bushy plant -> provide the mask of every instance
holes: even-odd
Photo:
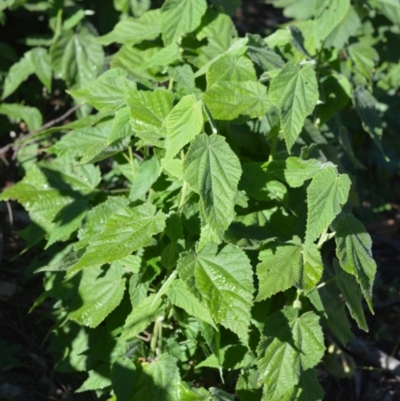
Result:
[[[3,99],[7,99],[31,73],[50,91],[53,77],[62,79],[73,102],[83,105],[75,122],[34,133],[18,144],[37,142],[42,150],[41,160],[30,165],[21,181],[1,194],[0,200],[17,199],[29,213],[32,223],[22,233],[30,245],[44,248],[42,258],[36,261],[36,272],[44,272],[44,292],[35,305],[47,298],[54,299],[52,312],[55,322],[52,348],[59,354],[59,370],[87,372],[88,376],[78,391],[95,391],[99,398],[118,400],[234,400],[234,394],[241,400],[321,400],[324,396],[316,372],[326,350],[324,331],[344,346],[353,336],[345,308],[363,331],[368,329],[362,303],[364,297],[370,310],[376,265],[371,254],[371,239],[357,217],[358,202],[355,178],[363,167],[352,144],[360,138],[387,158],[381,143],[384,106],[372,95],[377,86],[387,92],[400,86],[400,64],[378,60],[385,43],[400,27],[400,9],[397,2],[375,1],[351,4],[350,0],[274,1],[292,21],[266,37],[250,34],[240,38],[230,16],[240,2],[215,0],[166,0],[158,9],[148,1],[114,1],[116,8],[126,14],[107,35],[98,36],[80,2],[71,3],[67,19],[61,9],[50,20],[54,36],[26,53],[10,69],[3,84]],[[0,110],[12,119],[23,119],[30,130],[38,129],[43,121],[37,108],[6,101]]]

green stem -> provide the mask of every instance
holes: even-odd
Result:
[[[278,137],[278,133],[277,133],[273,136],[272,140],[270,153],[269,158],[268,160],[271,161],[273,160],[275,152],[276,152],[277,141]]]
[[[185,180],[183,183],[181,194],[181,196],[178,208],[178,213],[180,214],[182,211],[183,207],[185,203],[185,200],[188,187],[188,184]]]
[[[132,149],[129,145],[128,149],[129,155],[129,162],[131,166],[132,172],[133,181],[136,177],[136,171],[134,163],[134,158],[132,150]]]
[[[205,104],[203,104],[205,113],[212,129],[212,133],[215,134],[219,133],[218,132],[215,122],[209,110]]]

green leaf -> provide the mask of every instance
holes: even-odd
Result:
[[[241,373],[237,381],[235,389],[240,401],[259,401],[261,397],[261,393],[260,388],[258,384],[258,378],[259,374],[257,370],[253,370],[247,371],[246,370],[242,373]]]
[[[124,258],[140,248],[151,245],[153,242],[152,236],[162,231],[165,225],[165,216],[160,212],[156,213],[155,205],[145,204],[134,208],[126,207],[115,211],[111,216],[104,220],[100,231],[96,233],[92,236],[84,254],[77,264],[71,269],[71,273],[95,265],[114,262]]]
[[[104,223],[104,221],[111,217],[113,213],[121,209],[125,209],[129,205],[129,201],[126,197],[109,196],[105,202],[101,203],[95,207],[90,210],[86,218],[84,223],[80,229],[78,234],[79,240],[74,246],[76,250],[84,249],[90,242],[92,237],[102,230]]]
[[[360,18],[354,8],[350,7],[347,12],[346,16],[344,18],[334,29],[329,35],[326,39],[324,46],[329,48],[330,47],[334,47],[338,50],[342,50],[347,42],[349,41],[349,38],[355,36],[358,30],[361,26],[361,22]]]
[[[348,50],[350,57],[354,63],[359,72],[363,75],[371,82],[373,74],[375,64],[379,61],[379,55],[376,50],[372,47],[364,43],[360,42],[359,43],[355,43],[349,46]]]
[[[337,26],[337,25],[341,23],[346,16],[350,7],[350,0],[320,0],[315,2],[314,16],[315,16],[314,24],[315,28],[315,37],[321,44]]]
[[[366,89],[362,87],[358,87],[353,93],[353,100],[357,113],[362,121],[362,125],[364,129],[370,136],[373,140],[377,147],[383,152],[381,144],[381,140],[383,132],[383,124],[377,110],[377,101],[370,92]]]
[[[99,267],[93,267],[82,272],[78,288],[78,297],[72,302],[71,307],[72,311],[69,312],[68,317],[83,325],[93,328],[98,326],[121,302],[125,289],[126,279],[122,279],[122,266],[112,265],[105,271]]]
[[[334,262],[334,266],[336,275],[336,282],[339,289],[343,295],[348,309],[352,317],[357,321],[358,327],[368,332],[368,327],[362,305],[362,293],[360,287],[357,282],[354,276],[348,273],[341,269],[339,263],[335,258]]]
[[[127,103],[130,108],[132,126],[135,133],[144,143],[160,147],[163,147],[163,143],[165,136],[163,125],[164,121],[171,111],[173,107],[173,96],[171,92],[163,90],[158,90],[154,92],[146,91],[139,91],[131,93],[127,101]]]
[[[273,70],[280,69],[284,66],[284,62],[280,56],[276,53],[269,49],[264,40],[258,35],[254,35],[248,34],[249,41],[247,48],[248,48],[247,53],[254,63],[260,67],[264,71],[268,71]]]
[[[42,116],[40,112],[37,108],[33,107],[25,106],[18,104],[2,103],[0,106],[0,114],[6,115],[10,120],[15,121],[24,121],[29,129],[32,131],[37,129],[42,126]]]
[[[286,306],[283,310],[275,313],[267,318],[261,340],[257,350],[258,356],[258,366],[260,373],[260,377],[263,381],[265,386],[264,391],[264,398],[270,401],[281,400],[283,395],[294,388],[298,383],[301,372],[311,368],[318,364],[324,353],[325,349],[322,329],[319,324],[319,317],[312,312],[309,312],[299,315],[299,309]]]
[[[30,53],[31,61],[33,66],[34,72],[38,77],[45,87],[51,92],[52,75],[51,62],[49,54],[47,50],[43,48],[38,47],[33,49]]]
[[[139,43],[145,40],[154,40],[161,34],[160,11],[159,9],[145,12],[140,18],[131,18],[129,17],[117,23],[111,32],[101,37],[97,38],[97,42],[103,45],[109,45],[113,43],[129,44],[132,45]]]
[[[211,0],[211,3],[217,6],[218,6],[222,7],[225,12],[229,15],[232,16],[235,12],[238,7],[242,5],[242,0]]]
[[[153,294],[142,300],[137,306],[136,305],[125,321],[124,328],[121,335],[120,340],[124,340],[131,339],[144,330],[159,317],[163,317],[163,307],[161,299],[155,300],[156,296]]]
[[[130,121],[130,109],[127,107],[123,107],[116,112],[113,120],[111,129],[109,133],[108,138],[107,144],[109,145],[116,141],[120,139],[131,137],[133,133],[132,127]]]
[[[343,298],[339,293],[335,285],[325,285],[319,289],[315,289],[308,292],[307,296],[321,318],[323,325],[329,328],[335,336],[336,336],[344,347],[354,336],[351,331],[351,324],[347,316],[343,301]]]
[[[400,24],[400,4],[396,1],[398,0],[376,0],[376,1],[381,12],[394,24]]]
[[[332,167],[328,167],[315,175],[307,189],[307,219],[306,242],[309,244],[319,237],[329,226],[337,215],[340,213],[342,207],[347,201],[351,184],[349,177],[345,174],[338,175],[336,168]]]
[[[239,82],[252,81],[256,82],[257,78],[253,63],[247,58],[243,56],[234,56],[230,54],[226,54],[212,64],[206,74],[207,84],[208,89],[216,83],[223,81]]]
[[[304,248],[298,239],[287,243],[278,245],[274,244],[269,245],[267,249],[261,251],[259,255],[260,262],[257,266],[257,275],[259,279],[259,292],[256,301],[260,301],[266,299],[279,292],[294,286],[301,289],[308,289],[313,287],[321,280],[323,269],[323,265],[321,256],[315,244]]]
[[[62,137],[63,138],[50,148],[50,151],[62,156],[80,158],[80,162],[83,164],[88,163],[93,163],[107,158],[128,148],[129,138],[123,138],[109,144],[109,137],[111,129],[111,124],[107,122],[94,127],[77,129]]]
[[[144,200],[146,194],[159,177],[160,171],[160,165],[156,157],[152,157],[152,158],[145,161],[141,164],[139,168],[136,176],[132,183],[129,196],[130,201],[134,201],[140,199]]]
[[[181,280],[175,280],[170,287],[167,293],[168,297],[173,305],[183,309],[190,315],[204,321],[212,326],[217,329],[214,321],[210,313],[200,302],[185,286]]]
[[[203,96],[203,100],[209,109],[213,117],[218,120],[233,120],[240,115],[247,115],[251,118],[255,118],[262,117],[266,112],[270,106],[269,99],[267,95],[266,87],[260,83],[251,81],[239,82],[220,81],[207,90]]]
[[[200,25],[201,19],[207,8],[207,4],[205,0],[166,0],[161,9],[161,24],[162,36],[165,46],[176,41],[183,35],[193,31]]]
[[[112,366],[111,374],[112,386],[114,392],[118,400],[119,401],[134,401],[134,391],[138,373],[135,365],[130,359],[126,358],[123,358],[116,360]]]
[[[139,67],[160,51],[161,47],[154,46],[152,47],[133,47],[129,45],[123,45],[118,52],[113,55],[109,65],[113,68],[121,68],[129,72],[130,77],[141,83],[146,87],[150,88],[154,87],[152,82],[155,78],[155,74],[162,71],[162,68],[154,68],[150,70],[145,70]]]
[[[321,126],[333,117],[349,103],[351,95],[351,86],[349,80],[344,76],[341,75],[337,76],[330,76],[326,79],[322,81],[322,86],[325,99],[323,104],[318,105],[316,110],[319,120],[317,125]]]
[[[14,186],[3,192],[0,196],[0,200],[13,199],[17,199],[29,213],[32,221],[49,233],[54,229],[54,221],[62,210],[91,193],[100,181],[100,173],[98,169],[91,165],[85,166],[74,166],[69,162],[64,159],[56,159],[56,161],[33,166],[27,172],[26,176]]]
[[[75,33],[72,31],[64,31],[56,40],[50,48],[50,53],[53,68],[59,77],[66,81],[68,87],[81,87],[86,86],[89,82],[94,80],[98,74],[103,64],[104,58],[104,53],[101,45],[97,43],[95,37],[88,28],[84,27]]]
[[[96,108],[97,110],[105,112],[109,111],[114,112],[116,111],[125,105],[125,93],[126,89],[135,90],[136,86],[133,82],[127,79],[127,74],[124,70],[117,68],[109,70],[92,82],[80,89],[68,91],[74,98],[81,99]]]
[[[209,310],[215,321],[235,332],[246,344],[248,341],[248,330],[254,289],[253,284],[253,275],[250,262],[243,250],[228,244],[218,253],[217,245],[210,243],[199,252],[188,252],[182,255],[178,262],[178,272],[190,291],[199,298],[203,305]]]
[[[45,248],[46,249],[54,243],[60,241],[66,241],[70,238],[71,234],[78,230],[89,208],[89,203],[87,199],[78,199],[61,209],[55,219],[55,224],[50,233],[48,241]]]
[[[163,48],[158,52],[145,61],[144,63],[140,65],[139,69],[148,69],[156,67],[166,67],[171,64],[177,61],[181,60],[182,56],[179,46],[175,43],[171,43],[171,44]]]
[[[89,376],[83,383],[75,392],[80,393],[87,391],[100,390],[107,387],[111,385],[111,380],[109,379],[110,373],[110,366],[106,363],[98,366],[94,369],[89,371]]]
[[[168,73],[172,79],[176,82],[177,86],[176,90],[184,90],[190,88],[195,88],[195,79],[193,71],[189,64],[179,65],[181,66],[168,67]]]
[[[300,376],[299,383],[294,390],[289,392],[282,400],[285,401],[322,401],[324,396],[324,391],[318,381],[315,369],[307,369],[306,371],[302,372]]]
[[[204,134],[200,134],[193,141],[186,156],[184,163],[184,180],[187,181],[192,190],[200,195],[201,203],[201,207],[205,222],[220,241],[224,233],[234,217],[234,199],[241,174],[240,162],[222,136],[214,135],[208,136]]]
[[[14,92],[20,85],[23,82],[34,72],[34,66],[29,52],[27,51],[21,59],[11,66],[10,70],[9,70],[4,82],[4,87],[2,97],[4,99]]]
[[[187,95],[182,98],[179,103],[175,106],[166,119],[166,133],[167,137],[166,144],[166,153],[165,157],[166,161],[171,159],[178,154],[178,152],[196,136],[200,133],[203,128],[204,121],[203,116],[203,102],[194,95]]]
[[[306,181],[313,178],[318,173],[325,168],[334,166],[332,163],[328,162],[323,163],[315,159],[303,160],[296,157],[289,157],[285,160],[278,160],[266,163],[264,167],[267,173],[272,175],[286,182],[290,187],[294,188],[301,187],[304,183]]]
[[[282,183],[276,180],[271,179],[271,176],[264,171],[260,163],[246,163],[242,165],[243,173],[240,181],[239,188],[245,191],[247,195],[257,200],[276,200],[283,203],[287,203],[287,195],[288,195],[286,186]]]
[[[284,137],[289,151],[295,142],[300,133],[305,119],[313,110],[318,100],[319,95],[318,90],[318,86],[315,73],[310,65],[302,67],[296,62],[292,61],[284,66],[279,75],[272,79],[269,94],[271,101],[280,111],[280,118]]]
[[[164,401],[176,401],[179,397],[178,392],[180,377],[179,371],[176,360],[173,356],[167,354],[163,354],[156,360],[147,365],[144,365],[143,373],[152,379],[149,381],[142,387],[140,381],[137,382],[137,389],[135,392],[136,400],[151,401],[155,400]],[[149,389],[148,384],[151,384]]]
[[[372,288],[376,271],[376,264],[371,253],[372,242],[370,237],[361,223],[353,215],[342,215],[334,225],[336,232],[335,238],[336,244],[336,253],[339,259],[341,267],[348,273],[354,275],[359,284],[371,311],[373,313],[372,298]]]

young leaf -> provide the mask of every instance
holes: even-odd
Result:
[[[213,117],[218,120],[233,120],[240,115],[247,115],[251,118],[255,118],[262,117],[270,107],[270,103],[267,94],[266,87],[260,83],[251,81],[239,82],[221,81],[216,83],[204,93],[203,99],[210,111]]]
[[[339,259],[340,265],[347,273],[354,275],[359,284],[370,309],[373,313],[372,298],[372,288],[376,271],[376,264],[372,257],[371,248],[372,244],[371,239],[363,226],[354,216],[345,214],[341,216],[334,225],[336,232],[335,238],[336,244],[336,252]]]
[[[114,213],[107,219],[103,223],[102,229],[92,236],[84,254],[77,264],[70,270],[72,272],[100,264],[109,263],[119,260],[129,255],[140,248],[147,246],[153,243],[152,236],[162,231],[165,225],[165,216],[160,212],[156,213],[156,207],[147,203],[133,208],[127,207],[119,210]]]
[[[355,36],[358,30],[361,26],[361,22],[360,18],[354,8],[350,7],[348,10],[346,15],[343,19],[334,29],[329,35],[326,39],[324,46],[327,47],[334,47],[338,50],[343,49],[345,45],[349,40],[349,38]]]
[[[103,64],[104,58],[104,53],[101,45],[96,42],[96,38],[91,33],[88,28],[82,28],[79,32],[75,33],[72,31],[64,31],[56,40],[50,48],[50,54],[52,61],[52,65],[57,75],[64,79],[69,87],[82,87],[95,79]]]
[[[260,371],[260,377],[263,381],[265,386],[264,391],[264,398],[273,401],[281,400],[283,395],[294,388],[298,384],[300,375],[302,371],[312,368],[321,360],[325,350],[324,341],[322,330],[319,324],[319,317],[312,312],[309,312],[299,315],[299,309],[286,306],[283,311],[279,311],[268,317],[265,323],[263,334],[257,350],[258,356],[258,367]]]
[[[173,107],[173,93],[163,90],[159,90],[154,92],[146,91],[139,91],[131,93],[127,100],[127,103],[130,108],[132,126],[135,133],[144,143],[156,146],[163,147],[163,141],[165,136],[163,133],[162,126],[165,119],[171,111]]]
[[[30,54],[28,51],[19,61],[12,65],[5,79],[4,83],[4,87],[2,97],[4,99],[14,92],[20,85],[23,82],[34,72],[34,68]]]
[[[216,83],[223,81],[239,82],[252,81],[256,82],[257,78],[253,63],[247,58],[243,56],[235,56],[227,54],[212,64],[206,74],[207,84],[208,89]]]
[[[297,239],[292,241],[281,245],[271,245],[266,249],[260,252],[259,258],[261,263],[257,264],[257,275],[259,279],[259,293],[256,300],[259,301],[270,297],[280,291],[283,291],[293,286],[303,289],[307,289],[311,288],[317,284],[321,278],[323,270],[323,266],[321,256],[315,244],[305,248]]]
[[[152,56],[148,59],[142,64],[140,65],[139,69],[150,69],[156,67],[165,67],[181,59],[181,52],[179,46],[175,43],[171,43],[171,44],[163,48],[157,53]]]
[[[323,163],[315,159],[305,160],[295,157],[289,157],[285,160],[278,160],[267,163],[264,166],[267,173],[287,182],[288,185],[293,188],[301,187],[304,183],[306,181],[314,177],[318,173],[325,168],[334,166],[332,163],[328,162]]]
[[[134,82],[128,80],[126,71],[118,68],[113,69],[109,70],[92,82],[80,89],[68,91],[75,98],[81,99],[88,103],[100,111],[106,112],[108,111],[115,112],[123,106],[125,105],[125,92],[128,87],[133,91],[137,88]]]
[[[348,49],[349,54],[356,67],[362,75],[364,75],[371,82],[375,64],[379,61],[379,56],[376,50],[372,47],[364,43],[353,43]]]
[[[161,9],[161,24],[162,36],[165,46],[175,41],[185,34],[194,31],[200,24],[201,19],[207,8],[207,4],[205,0],[166,0]]]
[[[133,201],[140,199],[144,200],[144,197],[151,187],[155,182],[158,178],[160,173],[160,165],[156,157],[152,157],[152,158],[145,161],[141,164],[138,170],[137,174],[132,183],[130,192],[129,199]]]
[[[166,161],[170,160],[187,144],[192,141],[193,138],[200,133],[203,127],[204,120],[203,117],[203,104],[201,100],[197,99],[195,95],[188,95],[183,97],[177,105],[173,109],[166,119],[166,133],[167,137],[166,144],[166,153],[165,157]]]
[[[31,131],[35,130],[41,127],[42,123],[42,116],[39,110],[34,107],[24,106],[21,104],[16,104],[4,103],[0,105],[0,114],[4,114],[12,120],[19,121],[23,120]]]
[[[132,312],[128,316],[125,322],[123,330],[120,337],[120,340],[127,340],[133,338],[138,334],[147,328],[147,327],[164,313],[161,299],[155,300],[156,295],[152,294],[140,302],[139,305],[135,306]]]
[[[253,274],[249,259],[243,251],[231,245],[227,245],[218,253],[217,245],[210,243],[203,248],[199,253],[189,252],[182,255],[178,263],[178,271],[182,279],[192,293],[197,296],[210,312],[216,322],[221,324],[234,332],[246,343],[248,342],[248,329],[254,289],[253,284]]]
[[[217,329],[214,321],[210,313],[190,291],[189,291],[181,280],[175,280],[172,284],[167,293],[168,297],[173,305],[183,309],[190,315],[204,321],[212,326]]]
[[[315,28],[315,36],[317,40],[321,43],[324,41],[338,24],[340,24],[345,17],[350,7],[350,0],[320,0],[315,2],[315,7],[314,12],[315,18],[314,22]]]
[[[272,79],[269,94],[271,102],[280,109],[280,116],[284,138],[289,152],[300,133],[305,119],[313,110],[318,100],[319,95],[317,82],[315,73],[312,67],[309,65],[302,67],[294,61],[291,61],[284,66],[279,75]]]
[[[38,47],[33,49],[30,53],[32,64],[34,69],[34,73],[35,73],[46,88],[51,92],[51,85],[52,75],[51,62],[49,54],[47,50],[40,47]]]
[[[234,199],[241,174],[240,162],[223,137],[216,135],[208,136],[204,134],[200,134],[193,141],[186,156],[184,163],[184,180],[187,181],[192,190],[199,194],[200,196],[205,222],[210,226],[210,230],[214,232],[216,237],[221,240],[224,232],[234,218]]]
[[[121,302],[125,288],[126,280],[122,278],[122,267],[111,265],[105,273],[100,267],[94,267],[83,271],[77,291],[78,295],[74,302],[71,303],[71,310],[68,317],[83,325],[93,328],[98,326]]]
[[[334,219],[340,212],[343,205],[347,202],[349,191],[351,186],[351,182],[348,176],[344,174],[338,175],[335,167],[327,167],[316,175],[307,189],[307,220],[306,243],[310,244],[312,242],[327,229]]]
[[[112,31],[105,35],[97,38],[97,42],[103,45],[109,45],[116,42],[117,43],[134,45],[145,40],[154,40],[161,34],[160,9],[146,11],[140,18],[126,18],[116,24]]]
[[[130,121],[130,109],[127,107],[123,107],[116,112],[112,124],[112,126],[109,133],[108,138],[107,144],[109,145],[121,139],[131,137],[133,133],[132,127]]]

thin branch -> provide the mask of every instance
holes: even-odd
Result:
[[[80,105],[76,105],[59,117],[50,121],[43,125],[39,128],[30,132],[22,138],[22,141],[26,140],[30,138],[36,134],[45,130],[51,127],[64,120],[73,113],[81,107],[82,107],[82,104],[78,104]],[[5,146],[1,148],[0,149],[0,154],[2,154],[6,153],[9,149],[13,148],[17,148],[22,144],[20,143],[10,143]]]

